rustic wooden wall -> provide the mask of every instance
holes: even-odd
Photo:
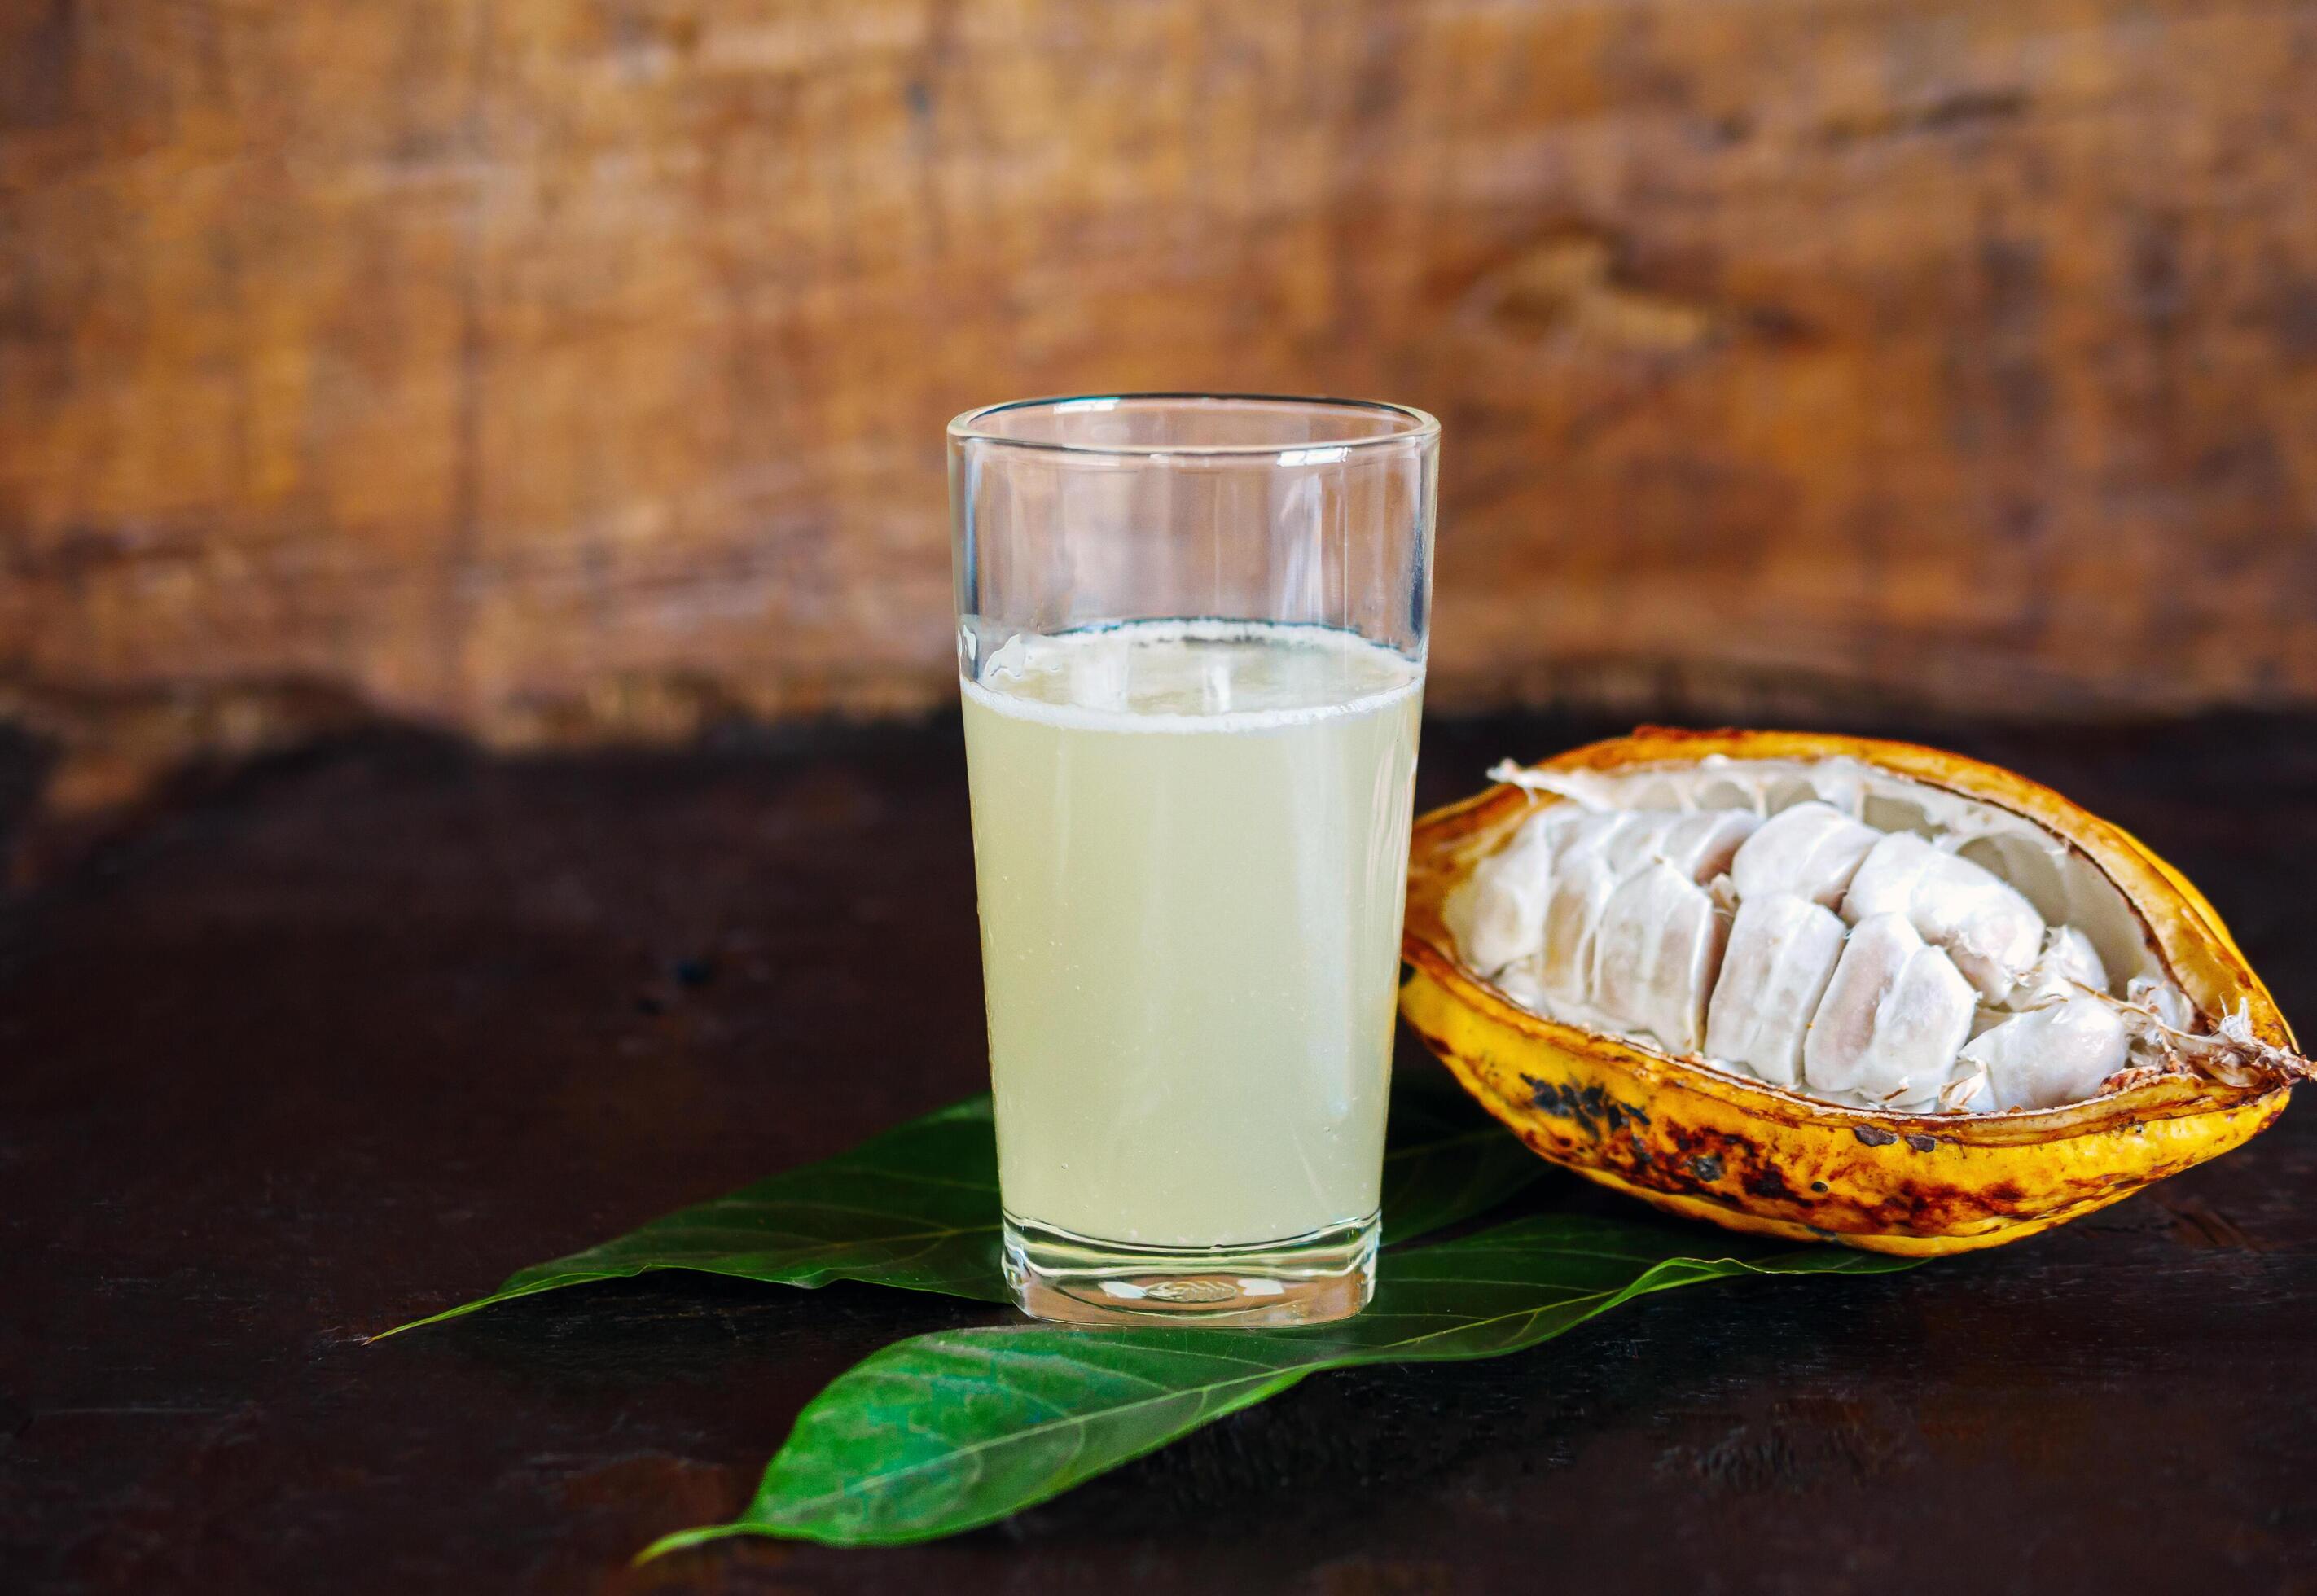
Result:
[[[1214,386],[1380,394],[1431,407],[1447,423],[1435,696],[1461,702],[1606,694],[1717,705],[1865,692],[1998,714],[2317,701],[2317,4],[2306,0],[7,0],[0,31],[0,709],[64,742],[91,798],[154,757],[383,711],[511,741],[680,733],[715,715],[920,707],[952,691],[940,424],[970,403],[1041,391]]]

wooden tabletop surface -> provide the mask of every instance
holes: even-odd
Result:
[[[2304,1106],[2242,1151],[2044,1238],[1884,1279],[1753,1280],[1642,1301],[1534,1353],[1475,1364],[1328,1376],[996,1529],[901,1551],[736,1542],[630,1571],[627,1557],[658,1533],[733,1513],[802,1402],[850,1362],[899,1336],[990,1316],[975,1306],[845,1285],[811,1294],[676,1275],[550,1295],[374,1347],[362,1338],[664,1211],[819,1156],[977,1088],[983,1060],[962,762],[953,727],[751,736],[693,753],[494,761],[417,736],[380,736],[276,762],[183,798],[8,905],[0,926],[0,1589],[40,1591],[1290,1592],[1361,1596],[1548,1587],[1593,1592],[2270,1590],[2317,1586],[2317,1123]],[[1940,737],[2045,780],[2143,836],[2205,886],[2292,1017],[2317,994],[2317,723],[2235,721]],[[1498,754],[1537,756],[1606,728],[1533,719],[1427,727],[1426,799],[1471,791]]]

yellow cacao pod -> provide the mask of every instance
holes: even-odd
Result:
[[[1923,1256],[1997,1245],[2094,1210],[2239,1145],[2276,1119],[2307,1066],[2275,1003],[2202,894],[2138,841],[2047,789],[1999,767],[1918,745],[1877,740],[1771,732],[1645,729],[1570,752],[1418,822],[1411,857],[1400,1008],[1405,1019],[1472,1095],[1541,1155],[1662,1208],[1740,1230]],[[1991,1113],[1907,1111],[1847,1103],[1757,1079],[1628,1034],[1613,1034],[1526,1006],[1462,959],[1448,905],[1476,869],[1585,781],[1708,771],[1715,782],[1743,776],[1750,762],[1864,771],[1884,789],[1949,795],[2039,827],[2071,869],[2095,869],[2136,916],[2143,943],[2189,1012],[2160,1066],[2126,1069],[2090,1097],[2055,1107]]]

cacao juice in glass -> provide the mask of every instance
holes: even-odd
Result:
[[[1400,406],[1333,400],[1155,395],[1031,401],[967,413],[948,429],[959,645],[1008,1279],[1020,1306],[1039,1318],[1094,1322],[1156,1317],[1217,1324],[1311,1324],[1355,1314],[1372,1294],[1413,778],[1428,615],[1438,424]]]

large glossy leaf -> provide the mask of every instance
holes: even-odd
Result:
[[[846,1279],[994,1302],[1008,1299],[999,1264],[1000,1217],[990,1101],[984,1094],[906,1124],[836,1157],[770,1178],[735,1193],[674,1213],[586,1251],[520,1271],[487,1296],[398,1328],[409,1330],[542,1291],[657,1270],[692,1270],[805,1288]],[[1401,1241],[1484,1212],[1541,1174],[1543,1164],[1433,1070],[1402,1071],[1393,1094],[1383,1195],[1386,1239]]]
[[[680,1532],[658,1541],[647,1556],[741,1532],[795,1537],[845,1546],[925,1540],[987,1524],[1060,1493],[1322,1370],[1374,1363],[1478,1359],[1530,1348],[1636,1296],[1740,1274],[1864,1273],[1905,1268],[1911,1261],[1831,1248],[1774,1250],[1695,1227],[1543,1214],[1452,1242],[1387,1254],[1375,1301],[1363,1315],[1339,1324],[1288,1331],[1149,1327],[1090,1331],[1033,1324],[945,1332],[896,1343],[844,1374],[805,1408],[740,1521]]]

